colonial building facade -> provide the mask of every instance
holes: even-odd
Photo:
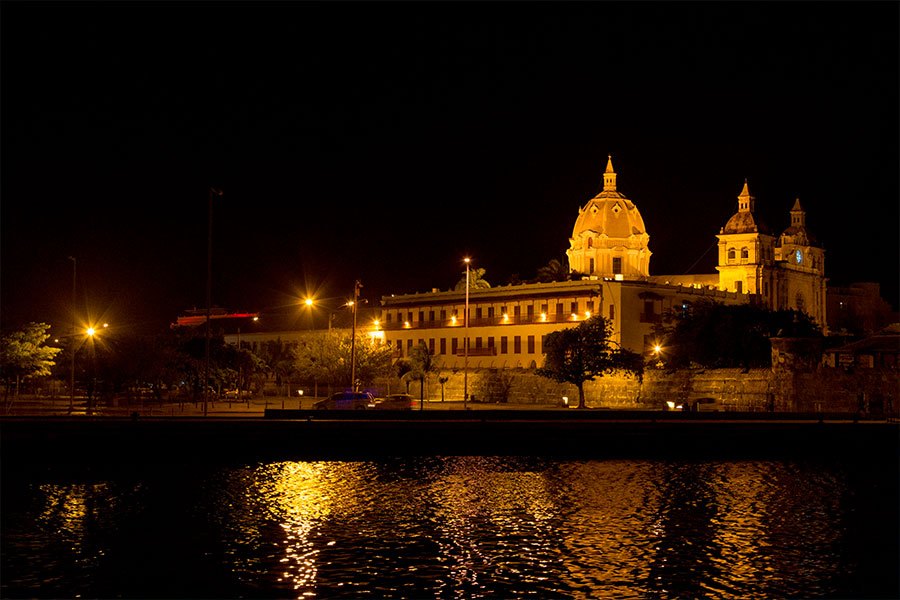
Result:
[[[738,199],[738,211],[719,232],[718,273],[694,275],[650,275],[649,236],[637,205],[617,189],[617,177],[610,156],[603,177],[603,189],[579,209],[567,252],[570,270],[583,276],[579,280],[470,289],[468,323],[465,312],[465,290],[384,296],[379,326],[385,342],[393,346],[395,359],[405,356],[421,342],[440,358],[443,368],[534,368],[542,364],[544,336],[554,331],[573,326],[598,313],[611,320],[615,342],[632,351],[647,353],[654,345],[653,328],[666,311],[689,310],[690,304],[703,297],[727,304],[760,303],[773,309],[802,309],[825,328],[825,302],[824,252],[805,228],[805,213],[797,200],[791,210],[791,225],[777,238],[756,220],[754,199],[746,183]]]

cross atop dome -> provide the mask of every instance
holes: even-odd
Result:
[[[603,179],[603,191],[616,191],[616,174],[613,168],[611,154],[608,157],[608,161]]]

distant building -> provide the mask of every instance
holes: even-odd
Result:
[[[900,365],[900,325],[894,325],[866,338],[826,350],[825,355],[825,364],[832,367],[883,368],[897,370]]]
[[[826,298],[828,325],[830,331],[855,335],[870,335],[899,320],[896,312],[892,310],[891,305],[880,296],[880,284],[872,282],[860,282],[842,286],[828,286]]]
[[[603,189],[580,208],[567,251],[570,270],[583,276],[577,281],[516,285],[470,290],[468,366],[498,368],[520,367],[531,368],[542,365],[544,337],[551,332],[574,325],[597,313],[612,320],[614,341],[633,351],[647,353],[654,344],[653,327],[667,311],[687,310],[697,299],[708,298],[727,304],[759,303],[773,309],[798,309],[807,313],[824,328],[826,324],[824,252],[805,227],[805,211],[797,200],[790,212],[790,226],[776,237],[755,217],[755,201],[746,182],[738,198],[738,210],[718,233],[719,246],[718,273],[694,275],[650,275],[649,236],[637,205],[617,189],[617,177],[610,156],[603,177]],[[436,292],[383,296],[381,321],[385,341],[393,346],[395,359],[404,357],[414,345],[425,343],[449,369],[461,368],[465,360],[465,295],[463,291]]]

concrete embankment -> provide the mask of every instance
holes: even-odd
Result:
[[[851,415],[780,415],[776,418],[760,419],[759,414],[680,415],[676,413],[561,412],[551,413],[492,411],[438,415],[430,412],[362,414],[291,411],[259,419],[172,419],[8,418],[0,421],[0,454],[4,468],[72,463],[82,465],[225,461],[363,459],[393,456],[452,455],[522,455],[576,458],[699,458],[703,459],[812,458],[845,458],[883,463],[897,460],[900,443],[900,426],[896,423],[854,420]]]

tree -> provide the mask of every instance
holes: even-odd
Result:
[[[569,277],[569,271],[567,265],[562,261],[555,259],[551,259],[547,265],[538,268],[537,272],[536,281],[541,283],[558,282],[568,281]]]
[[[475,268],[469,270],[469,289],[487,289],[491,287],[491,284],[483,278],[486,271],[484,268]],[[466,288],[466,274],[464,270],[462,274],[462,278],[458,281],[454,288],[455,291],[464,291]]]
[[[664,343],[666,362],[673,367],[687,367],[694,364],[710,368],[739,368],[766,367],[771,365],[771,337],[821,337],[821,331],[806,313],[793,310],[773,311],[757,305],[726,305],[709,300],[701,300],[681,310],[666,315],[662,324],[654,329]]]
[[[577,387],[579,394],[578,408],[585,408],[584,382],[618,371],[628,372],[641,377],[643,373],[643,361],[640,355],[620,347],[611,339],[612,327],[610,320],[598,315],[581,323],[577,326],[553,332],[547,335],[544,347],[546,354],[544,365],[535,372],[539,375],[560,382],[571,383]]]
[[[438,362],[433,353],[424,342],[420,342],[418,345],[410,349],[409,356],[410,375],[420,381],[421,390],[420,395],[420,406],[423,409],[425,385],[428,375],[439,370]]]
[[[309,342],[297,347],[293,364],[298,375],[302,378],[312,379],[336,386],[345,386],[351,384],[351,337],[336,330],[322,335],[314,335]],[[356,377],[365,384],[370,384],[375,378],[388,374],[391,367],[391,348],[385,345],[375,345],[365,334],[358,334],[356,342]]]
[[[7,399],[12,381],[15,381],[16,395],[21,380],[50,375],[52,368],[55,364],[54,359],[61,349],[43,345],[49,337],[50,325],[43,323],[29,323],[21,329],[4,335],[0,339],[0,371],[5,382],[5,395]]]

